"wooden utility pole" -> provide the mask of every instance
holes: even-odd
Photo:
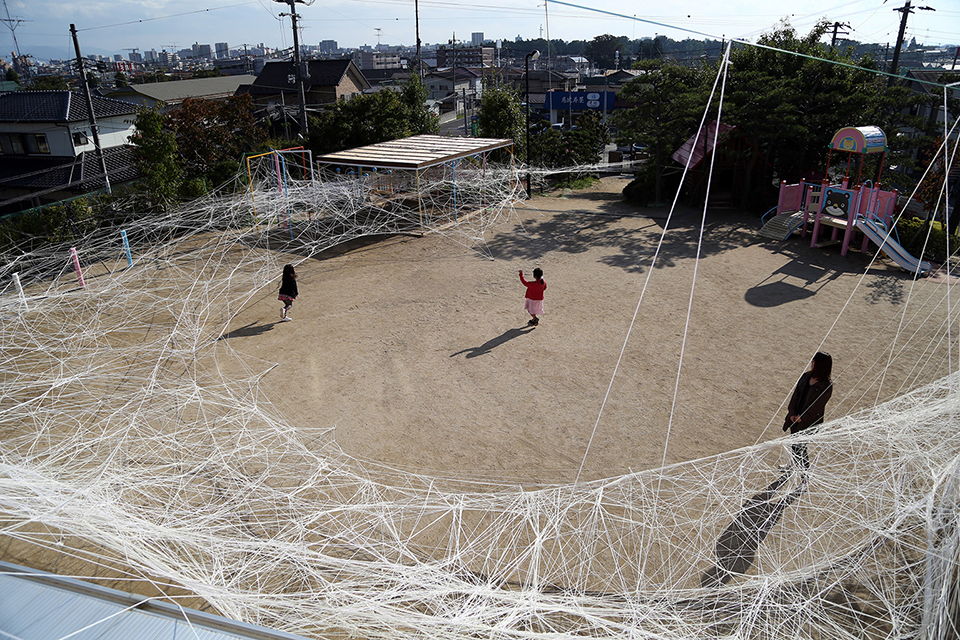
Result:
[[[906,0],[903,7],[892,9],[895,11],[901,12],[902,16],[897,40],[889,73],[892,75],[888,79],[888,87],[892,86],[898,71],[899,59],[904,37],[905,30],[909,14],[914,12],[910,0]],[[931,7],[922,6],[915,9],[923,10],[936,11]]]
[[[833,33],[831,43],[831,48],[835,47],[838,34],[838,31],[841,27],[851,29],[851,25],[848,23],[844,23],[834,22],[833,27]],[[840,32],[840,35],[848,35],[848,32],[844,31],[845,32]]]
[[[108,194],[112,193],[108,172],[100,141],[98,127],[96,119],[91,95],[77,37],[77,32],[74,24],[70,24],[70,32],[73,40],[81,82],[87,105],[90,125],[96,151],[99,160],[105,183],[105,189]]]
[[[296,11],[295,5],[298,1],[305,4],[304,0],[275,0],[289,5],[293,31],[295,76],[298,87],[300,124],[301,128],[301,134],[305,137],[308,132],[308,121],[306,113],[306,103],[304,83],[304,72],[299,43],[298,24],[299,17]]]
[[[421,41],[419,27],[419,11],[418,0],[415,0],[415,20],[416,42],[416,52],[417,74],[421,81],[423,80],[423,70],[421,60]]]

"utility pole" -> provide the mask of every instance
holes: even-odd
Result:
[[[305,137],[308,132],[308,122],[306,112],[306,103],[304,83],[304,72],[299,43],[298,26],[298,21],[299,17],[294,6],[298,2],[306,4],[305,0],[274,0],[289,5],[291,10],[290,15],[292,23],[294,44],[294,56],[295,76],[298,87],[301,134]]]
[[[834,22],[833,27],[833,32],[831,44],[831,48],[835,47],[838,34],[838,30],[842,27],[848,29],[853,27],[848,23],[844,23]],[[848,35],[848,32],[844,31],[845,32],[840,32],[840,35]]]
[[[17,27],[22,23],[31,21],[24,20],[17,18],[11,18],[6,0],[4,0],[4,6],[6,14],[6,18],[1,20],[9,27],[15,45],[14,70],[21,76],[24,87],[29,79],[29,65],[21,65],[21,53],[15,32]]]
[[[903,7],[893,9],[894,11],[901,12],[902,16],[897,40],[890,69],[891,76],[888,79],[888,87],[892,86],[898,69],[899,59],[908,17],[910,13],[914,13],[911,4],[911,0],[906,0]],[[924,6],[922,7],[916,7],[916,9],[934,11],[934,8]]]
[[[421,42],[419,28],[419,13],[418,0],[415,0],[415,19],[416,41],[416,54],[417,72],[421,82],[423,79],[423,71],[421,61]]]
[[[77,37],[77,32],[74,24],[70,24],[70,31],[73,41],[77,60],[77,64],[88,110],[89,121],[97,155],[99,159],[105,183],[106,193],[111,194],[112,192],[107,169],[99,137],[98,125],[97,124],[91,95]]]

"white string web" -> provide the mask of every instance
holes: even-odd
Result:
[[[360,465],[337,449],[326,429],[293,427],[257,388],[265,364],[244,359],[246,378],[226,377],[220,367],[239,356],[217,340],[240,309],[280,272],[279,248],[308,257],[352,238],[373,234],[436,232],[483,252],[483,232],[508,219],[521,185],[511,170],[463,166],[455,178],[441,169],[414,185],[398,174],[307,180],[291,171],[280,178],[267,161],[254,167],[251,191],[228,197],[215,196],[126,230],[136,248],[134,266],[127,269],[118,234],[93,234],[76,245],[86,264],[84,289],[77,286],[64,245],[14,257],[3,267],[0,340],[0,530],[4,539],[104,567],[134,580],[152,580],[165,592],[198,596],[229,617],[315,637],[416,638],[550,638],[568,636],[668,638],[949,637],[958,606],[957,569],[960,562],[960,440],[956,433],[958,373],[929,381],[920,361],[911,392],[798,437],[817,451],[816,472],[809,481],[771,470],[784,445],[780,439],[688,463],[596,481],[531,490],[435,478]],[[942,326],[954,311],[936,303],[943,317],[907,317],[899,344],[928,340],[930,362],[952,345]]]

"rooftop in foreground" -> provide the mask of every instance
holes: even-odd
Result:
[[[451,137],[435,135],[417,135],[406,138],[374,144],[324,155],[317,158],[318,162],[351,166],[419,170],[513,145],[513,139]]]

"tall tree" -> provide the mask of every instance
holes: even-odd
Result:
[[[578,115],[576,128],[560,131],[541,122],[537,124],[535,132],[531,133],[530,149],[531,164],[552,168],[572,167],[599,162],[605,145],[609,139],[608,131],[599,114],[595,111],[586,111]]]
[[[519,95],[514,89],[503,86],[489,86],[484,89],[477,115],[477,119],[479,134],[484,137],[508,139],[514,139],[514,153],[520,157],[526,159],[524,130],[526,119],[526,114]]]
[[[385,88],[372,94],[357,95],[329,106],[318,116],[311,119],[311,124],[308,145],[315,153],[327,153],[407,137],[411,135],[439,132],[439,120],[426,106],[427,90],[415,76],[399,91]]]
[[[724,121],[737,127],[732,137],[743,142],[740,155],[746,164],[744,196],[759,204],[769,185],[780,179],[794,181],[810,171],[822,172],[826,167],[828,145],[835,132],[844,127],[874,125],[885,130],[893,158],[899,155],[901,164],[907,156],[903,143],[896,134],[903,126],[914,126],[918,132],[924,131],[925,123],[909,114],[910,108],[920,96],[902,87],[887,89],[883,80],[870,70],[876,63],[870,56],[853,59],[851,52],[832,48],[821,41],[831,25],[822,20],[803,38],[786,22],[757,40],[760,47],[740,47],[731,56],[732,69],[728,81]],[[754,184],[749,183],[755,177],[761,178]]]
[[[207,176],[220,164],[226,161],[236,162],[244,152],[254,149],[265,139],[265,133],[257,124],[253,116],[253,103],[249,95],[239,95],[223,100],[187,99],[168,114],[169,126],[175,134],[179,152],[189,177],[196,178]]]
[[[585,55],[596,67],[604,69],[612,69],[616,67],[618,63],[623,61],[626,53],[626,36],[617,37],[610,34],[605,34],[596,37],[586,45]]]
[[[135,132],[129,141],[135,146],[134,155],[135,161],[140,177],[140,184],[154,202],[155,206],[163,208],[178,195],[182,179],[182,175],[176,139],[173,132],[165,128],[166,119],[157,108],[139,108],[135,121]]]
[[[706,100],[705,88],[707,72],[703,67],[687,67],[671,62],[657,59],[638,62],[636,66],[641,72],[637,79],[631,81],[621,90],[620,98],[631,106],[613,113],[612,120],[619,130],[618,141],[622,144],[643,143],[648,146],[655,171],[654,185],[656,202],[663,202],[663,170],[671,154],[691,135],[696,132]]]
[[[877,64],[871,56],[854,58],[852,52],[833,49],[821,42],[829,26],[824,21],[802,37],[785,21],[773,31],[758,38],[757,46],[739,46],[732,51],[723,109],[722,121],[737,128],[730,133],[729,155],[741,163],[739,188],[743,207],[766,205],[771,187],[779,179],[794,181],[811,171],[823,172],[826,168],[828,144],[834,133],[842,127],[876,125],[886,132],[889,149],[886,163],[908,168],[916,147],[924,143],[931,124],[926,117],[912,115],[913,107],[925,98],[904,87],[886,88],[884,81],[871,71]],[[635,66],[644,73],[621,90],[621,98],[635,106],[614,114],[614,121],[620,128],[620,142],[646,142],[652,150],[657,174],[657,201],[661,201],[662,172],[670,154],[695,132],[718,67],[699,64],[686,68],[670,62],[644,61]],[[885,172],[884,182],[909,179],[906,174]],[[910,136],[896,135],[909,128]]]
[[[401,102],[405,105],[407,111],[408,127],[411,135],[426,134],[438,134],[440,129],[439,116],[430,109],[427,104],[429,93],[417,74],[412,74],[400,93]]]

